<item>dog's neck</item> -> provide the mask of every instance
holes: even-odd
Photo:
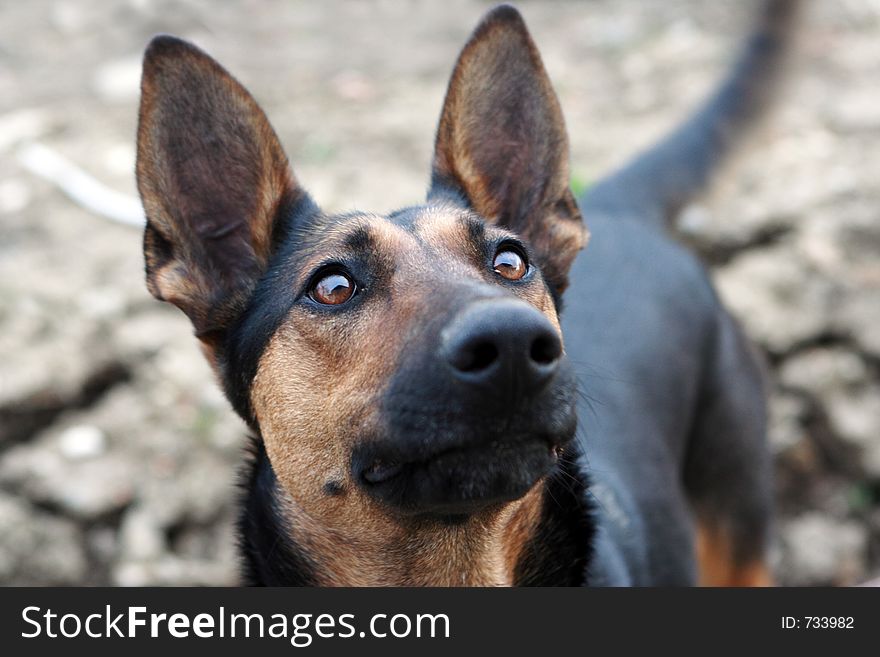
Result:
[[[402,525],[394,541],[352,543],[304,512],[281,491],[263,448],[258,442],[250,472],[245,509],[239,522],[249,583],[266,585],[425,586],[583,585],[593,531],[583,478],[575,458],[564,459],[559,469],[521,499],[495,510],[459,521],[415,521]]]
[[[540,518],[540,490],[536,489],[524,498],[501,508],[457,521],[429,520],[389,521],[383,532],[365,532],[369,538],[344,536],[338,530],[328,528],[318,519],[311,518],[289,500],[283,506],[285,523],[298,547],[314,565],[312,576],[317,585],[370,586],[491,586],[512,585],[518,554],[524,543],[523,537],[532,535]]]

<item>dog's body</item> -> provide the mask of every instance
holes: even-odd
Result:
[[[579,258],[572,272],[578,284],[569,291],[562,327],[566,335],[569,358],[582,364],[579,373],[594,400],[582,403],[583,441],[600,532],[592,572],[595,581],[621,585],[670,584],[698,581],[694,553],[694,509],[705,551],[743,550],[746,570],[759,567],[771,503],[768,466],[764,443],[764,403],[761,373],[735,326],[715,297],[699,264],[681,248],[637,221],[628,226],[624,217],[592,215],[590,257]],[[732,572],[703,572],[703,581],[729,583],[762,581]]]
[[[579,203],[592,233],[589,249],[577,256],[587,237],[568,185],[567,140],[558,104],[520,16],[508,6],[493,10],[478,28],[456,65],[440,121],[428,203],[389,214],[324,215],[300,188],[268,123],[249,95],[205,54],[170,36],[155,39],[146,56],[138,144],[138,181],[148,219],[145,246],[149,290],[186,311],[234,406],[257,433],[240,528],[249,581],[261,584],[535,584],[540,585],[767,584],[764,558],[771,505],[761,373],[751,350],[717,300],[701,264],[665,234],[664,221],[699,189],[731,141],[755,112],[778,59],[794,2],[773,0],[736,70],[714,98],[676,134],[591,190]]]

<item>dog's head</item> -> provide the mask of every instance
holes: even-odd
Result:
[[[236,409],[260,434],[281,486],[301,511],[340,528],[370,518],[402,523],[408,518],[469,517],[523,496],[549,474],[575,432],[575,383],[565,359],[556,311],[570,265],[587,236],[569,186],[567,138],[559,105],[535,47],[517,11],[501,6],[483,20],[462,52],[452,76],[438,128],[430,189],[426,203],[385,215],[357,212],[339,216],[322,213],[300,186],[267,119],[247,91],[207,55],[177,38],[157,37],[145,55],[138,143],[137,180],[148,219],[144,240],[148,288],[158,298],[176,304],[188,317]]]

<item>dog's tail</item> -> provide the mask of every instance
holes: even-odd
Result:
[[[713,174],[736,141],[761,113],[767,104],[779,76],[800,0],[764,0],[758,21],[741,54],[725,81],[689,119],[654,146],[637,157],[627,165],[595,184],[582,198],[581,207],[586,218],[595,213],[635,216],[654,223],[663,224],[673,219],[680,210],[707,186]]]

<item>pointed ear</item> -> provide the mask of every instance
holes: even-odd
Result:
[[[437,133],[429,198],[458,195],[490,223],[501,225],[525,237],[532,245],[545,278],[559,294],[567,286],[567,273],[574,257],[586,242],[587,232],[570,188],[567,136],[561,110],[536,48],[518,11],[504,4],[487,13],[458,58],[448,89]]]
[[[147,218],[144,243],[148,289],[154,296],[178,306],[187,314],[208,351],[237,317],[268,262],[278,237],[295,214],[314,210],[314,206],[295,181],[282,148],[265,115],[248,92],[216,62],[194,46],[171,36],[158,36],[150,44],[145,54],[137,142],[137,182]]]

